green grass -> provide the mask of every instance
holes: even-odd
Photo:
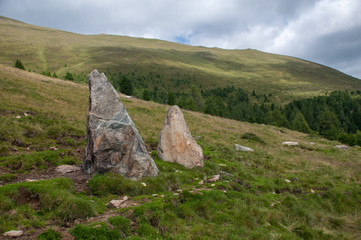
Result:
[[[272,126],[240,122],[190,111],[182,111],[193,136],[201,136],[197,141],[201,145],[205,158],[205,168],[187,169],[181,165],[165,162],[157,158],[155,147],[158,141],[158,135],[163,126],[168,106],[127,98],[123,102],[149,149],[160,171],[159,176],[152,178],[144,178],[140,181],[132,181],[111,173],[93,176],[88,182],[89,196],[84,192],[76,192],[71,179],[59,178],[35,182],[9,183],[19,174],[41,171],[46,168],[64,163],[79,163],[83,156],[88,98],[88,86],[58,80],[0,65],[0,113],[2,118],[0,130],[0,168],[0,180],[4,185],[0,187],[0,233],[13,229],[23,229],[27,232],[44,230],[40,237],[57,238],[58,234],[46,229],[68,222],[80,221],[90,216],[100,217],[74,226],[70,232],[77,239],[92,239],[93,235],[100,239],[155,239],[356,239],[360,236],[361,222],[361,171],[360,167],[361,147],[350,147],[348,151],[332,148],[339,142],[329,141],[318,137]],[[107,204],[111,199],[122,199],[125,195],[140,205],[114,210],[108,209]],[[237,152],[232,149],[235,143],[253,148],[255,152]],[[282,141],[297,141],[301,145],[292,147],[282,146]],[[206,181],[218,173],[222,178],[213,184]],[[59,150],[49,150],[54,144]],[[25,117],[24,112],[32,113]]]
[[[266,94],[273,93],[273,102],[281,104],[296,97],[306,97],[322,94],[327,91],[344,89],[355,90],[361,89],[361,84],[359,80],[327,67],[300,59],[252,50],[226,50],[215,48],[194,47],[175,43],[157,40],[107,35],[82,35],[30,25],[6,18],[0,17],[0,50],[2,54],[2,64],[13,65],[16,59],[21,59],[27,70],[38,72],[56,72],[58,76],[64,76],[68,71],[84,78],[90,71],[96,68],[102,72],[107,72],[110,78],[115,77],[120,72],[127,74],[143,87],[152,90],[157,86],[160,91],[167,92],[171,90],[178,92],[188,90],[191,83],[204,89],[231,86],[240,87],[250,92],[254,89],[259,94]],[[143,78],[142,83],[136,78]]]

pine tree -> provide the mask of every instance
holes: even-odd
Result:
[[[170,104],[171,106],[176,104],[176,97],[175,95],[171,90],[168,94],[167,102],[169,106]]]
[[[133,94],[133,89],[134,91],[133,85],[131,81],[128,77],[124,76],[123,76],[120,83],[120,91],[125,94],[130,96],[131,95]]]
[[[67,72],[65,76],[64,75],[64,79],[73,81],[74,79],[73,73],[72,75],[70,72]]]
[[[291,128],[294,130],[306,133],[310,133],[312,132],[307,122],[304,117],[300,111],[298,111],[295,116],[292,122]]]
[[[149,101],[150,99],[150,94],[148,90],[144,89],[143,92],[142,96],[143,94],[143,100]]]
[[[14,67],[24,70],[25,70],[25,69],[21,61],[22,60],[18,60],[18,58],[15,62]]]

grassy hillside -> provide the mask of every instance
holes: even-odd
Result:
[[[187,91],[191,83],[204,89],[229,86],[240,87],[250,92],[254,89],[259,93],[264,94],[271,93],[278,98],[278,102],[289,99],[292,97],[316,95],[326,91],[345,89],[361,89],[361,81],[330,68],[296,58],[266,53],[255,50],[227,50],[212,48],[196,47],[158,40],[106,35],[82,35],[30,25],[0,16],[0,39],[1,63],[13,66],[15,59],[21,59],[27,70],[38,72],[46,71],[57,72],[58,76],[64,76],[66,72],[78,74],[86,73],[95,68],[107,73],[109,77],[120,72],[133,76],[140,88],[146,88],[153,90],[155,86],[161,91],[167,92],[171,89],[178,91]]]
[[[361,234],[361,160],[361,147],[353,147],[346,150],[332,148],[337,143],[313,136],[271,126],[245,123],[184,110],[185,118],[192,134],[203,148],[205,167],[189,170],[177,164],[166,163],[158,159],[155,148],[168,106],[121,96],[123,103],[145,141],[151,154],[160,170],[160,176],[133,182],[112,174],[89,176],[82,173],[61,175],[54,172],[55,166],[62,164],[80,164],[84,153],[88,89],[85,84],[77,84],[23,71],[0,64],[0,182],[0,233],[13,229],[25,230],[25,236],[33,239],[42,234],[39,239],[48,239],[71,234],[77,239],[89,239],[92,235],[99,239],[118,239],[127,237],[133,239],[357,239]],[[105,205],[112,199],[122,199],[125,195],[129,197],[124,208],[110,209]],[[251,147],[256,152],[235,152],[232,147],[236,143]],[[282,146],[282,141],[298,141],[301,145],[292,147]],[[221,179],[213,183],[206,181],[216,174],[221,174]],[[25,179],[39,180],[34,182]]]

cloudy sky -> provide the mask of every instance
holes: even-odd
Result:
[[[361,0],[176,0],[35,0],[0,0],[0,15],[23,21],[27,23],[84,34],[98,34],[102,33],[159,39],[199,46],[239,49],[251,48],[273,53],[288,55],[306,59],[335,68],[343,72],[361,79]]]

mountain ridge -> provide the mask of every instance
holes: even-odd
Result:
[[[249,92],[255,89],[262,94],[271,93],[279,98],[278,103],[295,98],[313,96],[323,94],[327,91],[340,90],[361,90],[361,81],[332,68],[316,63],[298,58],[259,51],[254,49],[234,50],[187,45],[161,40],[103,34],[95,35],[84,35],[31,25],[7,18],[0,18],[0,49],[3,53],[1,62],[11,66],[16,59],[21,59],[27,69],[38,73],[50,71],[62,76],[67,72],[84,75],[96,68],[104,72],[110,77],[115,76],[120,73],[134,76],[133,80],[139,90],[144,89],[152,90],[156,87],[162,91],[186,91],[188,84],[196,85],[203,89],[232,86],[243,88]],[[156,73],[159,77],[155,78]]]

